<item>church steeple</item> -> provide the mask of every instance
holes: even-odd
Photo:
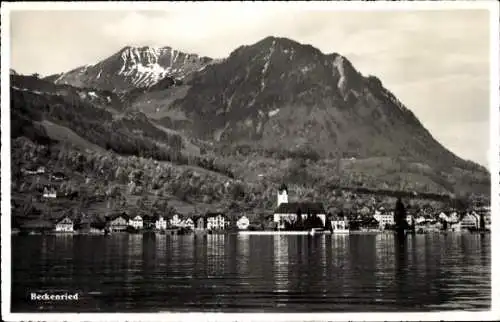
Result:
[[[277,204],[278,208],[282,203],[288,203],[288,191],[287,187],[284,183],[279,187],[278,192],[278,197]]]

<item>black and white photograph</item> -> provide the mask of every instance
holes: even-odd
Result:
[[[500,233],[493,213],[499,211],[499,5],[494,1],[330,2],[132,2],[2,3],[1,129],[2,213],[2,320],[103,320],[272,320],[499,320],[495,305],[499,289],[494,277],[495,232]]]

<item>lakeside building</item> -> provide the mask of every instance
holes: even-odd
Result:
[[[480,217],[474,212],[470,213],[468,213],[462,218],[461,223],[461,229],[472,229],[474,230],[479,229],[480,223]]]
[[[83,213],[81,213],[79,217],[75,221],[75,225],[74,223],[75,230],[81,233],[101,233],[104,231],[106,224],[105,222],[99,219],[99,217],[95,216],[91,216],[87,214]]]
[[[180,226],[184,228],[188,228],[194,231],[195,225],[192,219],[188,217],[187,219],[181,221],[181,225]]]
[[[409,227],[410,227],[415,224],[414,216],[410,214],[407,214],[406,217],[406,222]]]
[[[274,212],[273,219],[279,229],[285,229],[285,221],[292,223],[297,220],[297,214],[301,214],[302,222],[311,216],[317,216],[321,220],[323,227],[326,225],[326,212],[322,203],[316,202],[288,202],[288,189],[283,183],[278,190],[277,203],[277,207]]]
[[[239,230],[244,230],[248,229],[249,225],[250,225],[250,221],[249,220],[246,216],[242,216],[237,220],[236,224]]]
[[[333,215],[331,219],[331,225],[333,234],[334,233],[348,233],[349,229],[347,217],[343,216],[343,217],[337,215]]]
[[[130,226],[136,229],[142,229],[144,225],[143,219],[140,215],[136,215],[136,216],[128,220],[128,226]]]
[[[142,216],[143,226],[144,229],[153,229],[155,228],[156,216],[147,214]]]
[[[394,217],[394,213],[392,212],[386,211],[383,207],[378,210],[377,209],[373,217],[373,218],[377,220],[379,224],[379,228],[384,229],[387,225],[391,226],[395,225]]]
[[[163,216],[162,215],[158,215],[154,217],[155,221],[154,223],[155,225],[155,229],[160,230],[166,230],[167,226],[167,222]]]
[[[208,213],[206,217],[207,224],[206,227],[209,230],[221,230],[226,228],[229,224],[224,215],[220,213]]]
[[[169,226],[172,227],[180,227],[181,225],[181,220],[179,216],[180,215],[175,214],[169,221]]]
[[[74,222],[68,216],[64,216],[56,222],[55,229],[56,232],[74,232]]]
[[[123,215],[117,215],[111,218],[109,222],[108,221],[107,226],[111,232],[117,232],[126,231],[126,230],[128,226],[128,219],[126,215],[122,214]]]

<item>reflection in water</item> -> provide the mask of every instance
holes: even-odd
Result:
[[[13,236],[12,251],[12,308],[14,312],[53,311],[125,312],[170,311],[234,311],[273,312],[415,311],[462,309],[470,310],[489,309],[491,304],[490,257],[491,242],[488,235],[450,233],[446,235],[434,234],[408,236],[403,243],[397,242],[392,234],[369,235],[295,236],[256,236],[226,235],[188,236],[114,234],[110,236]],[[80,291],[81,300],[77,303],[45,303],[39,305],[25,299],[31,291],[50,290]]]
[[[287,236],[276,235],[274,238],[274,268],[274,277],[275,291],[278,293],[284,293],[288,292],[288,283],[289,279],[288,270],[288,263],[289,259],[288,248],[288,240]]]
[[[207,237],[207,259],[208,273],[209,277],[223,276],[225,269],[225,234],[208,234]]]

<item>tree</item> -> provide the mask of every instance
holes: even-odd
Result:
[[[397,198],[394,214],[394,220],[396,228],[397,229],[403,229],[405,228],[406,214],[406,210],[404,205],[400,197]]]
[[[297,216],[297,218],[294,225],[296,230],[303,230],[304,226],[302,218],[302,213],[300,208],[299,207],[296,214]]]
[[[482,212],[480,215],[480,230],[483,230],[481,231],[485,230],[485,222],[484,215]]]

